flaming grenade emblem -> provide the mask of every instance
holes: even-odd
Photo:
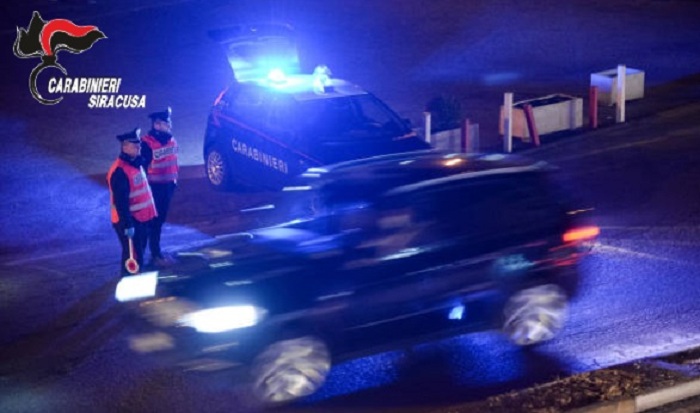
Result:
[[[13,49],[15,56],[23,58],[41,57],[41,63],[32,70],[29,79],[29,87],[34,98],[42,104],[52,105],[61,101],[62,97],[55,99],[44,99],[36,88],[36,81],[39,74],[48,67],[55,67],[67,76],[67,70],[57,62],[57,52],[64,50],[78,54],[90,49],[96,41],[107,37],[95,26],[78,26],[69,20],[63,19],[55,19],[47,22],[42,19],[39,13],[35,11],[27,29],[17,27],[17,36]]]

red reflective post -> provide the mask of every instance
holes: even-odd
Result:
[[[526,104],[522,107],[526,118],[529,134],[535,146],[540,146],[540,141],[534,118],[533,110],[531,104]]]
[[[598,98],[598,86],[591,86],[589,90],[589,125],[591,129],[597,128],[598,124],[598,106],[597,102]]]
[[[467,150],[470,146],[470,122],[468,118],[463,121],[461,133],[461,152],[463,153],[467,153]]]

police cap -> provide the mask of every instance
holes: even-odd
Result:
[[[153,121],[159,120],[167,122],[171,122],[171,115],[172,111],[170,107],[167,107],[166,109],[162,111],[154,112],[148,115],[149,118]]]
[[[141,143],[140,135],[140,131],[141,132],[140,128],[135,128],[135,129],[129,132],[119,135],[117,135],[117,139],[121,142]]]

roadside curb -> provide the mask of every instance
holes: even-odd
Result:
[[[695,410],[680,410],[684,411],[698,411],[694,400],[700,397],[700,347],[692,349],[610,366],[601,369],[578,373],[509,392],[495,395],[479,400],[437,409],[433,413],[623,413],[674,411],[675,406],[668,405],[691,404]]]
[[[634,413],[646,411],[666,405],[695,397],[700,395],[700,378],[692,381],[678,384],[673,386],[640,394],[634,397],[620,400],[602,403],[582,408],[571,410],[570,413]]]

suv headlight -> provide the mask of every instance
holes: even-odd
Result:
[[[238,305],[236,306],[229,306],[219,307],[196,311],[185,315],[180,318],[180,325],[191,327],[202,333],[218,333],[252,326],[258,324],[267,311],[251,305]]]

